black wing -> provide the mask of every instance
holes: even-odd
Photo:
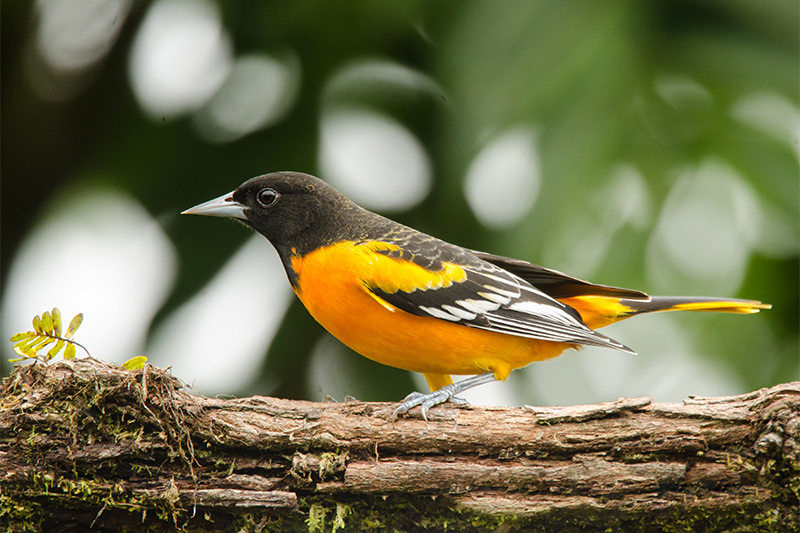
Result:
[[[384,234],[379,240],[401,248],[379,252],[396,260],[408,262],[432,272],[442,271],[446,263],[460,267],[467,276],[450,284],[429,288],[419,287],[410,291],[394,290],[364,281],[366,286],[376,296],[395,307],[416,315],[438,318],[470,327],[541,340],[608,347],[634,353],[631,349],[616,341],[589,329],[574,309],[558,301],[516,274],[484,260],[470,251],[404,227],[395,228],[391,234]]]
[[[476,257],[493,264],[521,278],[551,297],[556,298],[562,298],[587,295],[606,296],[627,299],[648,300],[651,298],[645,293],[640,291],[590,283],[584,280],[567,275],[561,272],[524,261],[477,251],[473,251]]]

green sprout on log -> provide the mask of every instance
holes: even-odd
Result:
[[[51,312],[45,311],[40,318],[39,314],[33,318],[33,330],[15,334],[10,339],[14,343],[14,350],[20,357],[9,361],[16,362],[28,359],[35,359],[45,362],[54,358],[63,350],[63,356],[65,360],[74,359],[76,354],[76,347],[80,347],[86,354],[90,355],[87,349],[72,338],[76,331],[80,326],[83,320],[83,314],[79,313],[71,320],[66,330],[62,332],[62,322],[60,310],[54,307]],[[54,343],[56,344],[44,354],[43,349]]]
[[[67,328],[63,331],[61,314],[58,308],[54,307],[50,312],[46,311],[40,316],[35,316],[33,320],[33,330],[15,334],[10,339],[14,343],[14,350],[21,357],[9,360],[13,363],[29,359],[45,362],[52,360],[63,350],[63,358],[67,360],[74,359],[76,355],[76,347],[80,348],[91,358],[91,354],[85,347],[76,341],[72,337],[83,322],[83,313],[78,313],[70,322]],[[133,371],[143,369],[148,357],[136,356],[119,365],[128,370]],[[43,350],[51,344],[55,344],[45,354]]]

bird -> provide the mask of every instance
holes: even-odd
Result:
[[[292,289],[314,319],[350,349],[378,363],[423,374],[429,386],[429,393],[411,392],[392,412],[392,420],[418,406],[424,419],[430,408],[449,401],[465,403],[457,394],[482,384],[507,378],[512,370],[561,355],[566,349],[597,346],[635,354],[633,349],[595,330],[638,314],[676,310],[754,313],[772,306],[759,301],[727,298],[652,296],[640,291],[593,283],[525,261],[478,251],[451,244],[362,208],[323,180],[303,172],[281,171],[254,177],[230,192],[186,210],[181,213],[236,219],[267,238],[278,253]],[[454,383],[452,375],[470,376]]]

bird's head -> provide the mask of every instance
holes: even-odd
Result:
[[[231,192],[186,210],[181,213],[222,217],[240,220],[269,239],[279,252],[292,248],[317,245],[334,237],[337,229],[337,221],[344,212],[359,208],[343,195],[323,181],[313,176],[296,172],[275,172],[250,179]]]

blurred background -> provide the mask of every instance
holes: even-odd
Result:
[[[800,182],[799,5],[796,0],[619,1],[446,1],[216,2],[209,0],[2,2],[2,250],[0,332],[4,338],[30,328],[31,317],[57,305],[67,319],[81,311],[86,319],[76,337],[98,358],[117,363],[142,354],[205,394],[265,395],[316,400],[351,395],[363,400],[399,400],[413,389],[426,390],[422,377],[376,364],[349,351],[314,322],[293,295],[269,242],[238,225],[217,219],[179,216],[179,211],[229,191],[253,176],[280,169],[318,174],[365,207],[457,244],[538,263],[599,283],[642,289],[652,294],[744,297],[772,303],[774,309],[750,316],[693,313],[652,315],[615,325],[603,332],[639,351],[637,356],[592,347],[514,372],[506,383],[483,386],[465,395],[475,404],[571,404],[647,394],[665,402],[695,395],[734,394],[799,378]],[[0,372],[10,373],[11,342],[2,341]]]

